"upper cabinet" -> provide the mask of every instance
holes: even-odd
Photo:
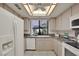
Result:
[[[71,16],[71,8],[69,9],[62,14],[56,18],[56,30],[70,30],[70,19],[69,19]]]
[[[48,30],[49,34],[52,34],[55,29],[55,19],[50,19],[48,22]]]
[[[24,22],[24,30],[25,34],[30,34],[30,20],[29,19],[25,19]]]
[[[69,19],[71,16],[71,8],[69,9],[64,13],[62,15],[62,30],[70,30],[70,19]]]
[[[79,4],[76,4],[74,5],[70,8],[64,12],[56,18],[56,30],[71,30],[70,25],[70,18],[75,15],[79,14]]]
[[[56,30],[61,30],[62,28],[62,24],[61,20],[62,22],[61,16],[60,16],[56,18]]]

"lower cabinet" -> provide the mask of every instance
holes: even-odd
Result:
[[[64,47],[63,48],[62,42],[56,39],[54,39],[54,46],[53,47],[55,52],[57,56],[62,56],[63,55],[63,51]]]
[[[25,41],[25,49],[34,50],[35,48],[35,38],[26,38]]]
[[[53,50],[53,39],[51,38],[36,38],[36,50],[37,50],[41,51],[39,50],[44,51],[48,51],[49,49],[49,51],[52,50]]]
[[[54,42],[53,45],[54,51],[57,56],[58,54],[58,46],[57,41],[58,43],[57,39],[54,39],[53,42]]]
[[[39,37],[37,38],[26,38],[25,41],[25,49],[33,50],[44,51],[54,51],[57,56],[62,56],[63,54],[62,55],[63,51],[64,47],[63,48],[62,42],[57,39],[48,37]]]
[[[58,56],[62,56],[63,55],[63,51],[64,47],[63,48],[62,42],[58,41]]]

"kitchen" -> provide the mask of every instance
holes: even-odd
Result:
[[[79,12],[79,4],[77,3],[46,3],[48,4],[44,3],[16,3],[18,4],[13,3],[9,4],[10,3],[4,3],[6,4],[1,3],[0,6],[0,19],[4,19],[2,20],[0,20],[0,27],[3,29],[0,29],[0,33],[3,33],[1,34],[0,35],[0,55],[3,56],[11,55],[16,56],[79,56],[79,44],[77,39],[79,39],[78,32],[79,34],[78,30],[79,26],[78,28],[79,22],[78,24]],[[8,51],[7,44],[10,47]],[[7,36],[10,39],[6,39]],[[5,39],[3,36],[5,36],[6,35]],[[73,21],[76,20],[78,21]],[[12,53],[9,53],[10,52]]]

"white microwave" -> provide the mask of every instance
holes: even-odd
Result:
[[[70,28],[73,29],[79,29],[79,14],[75,15],[70,18]]]

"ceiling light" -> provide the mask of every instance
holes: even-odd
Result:
[[[39,9],[33,12],[33,16],[45,16],[46,14],[46,12],[41,10],[42,9]]]
[[[28,11],[29,15],[32,15],[31,11],[29,9],[28,5],[24,5],[25,9]]]
[[[56,5],[52,5],[47,15],[50,15],[54,9]]]
[[[26,3],[23,4],[29,14],[29,15],[34,16],[49,16],[52,12],[54,9],[56,5],[57,4],[53,4],[45,6],[39,5],[41,6],[37,5],[33,4],[34,5],[30,4],[24,4]]]

